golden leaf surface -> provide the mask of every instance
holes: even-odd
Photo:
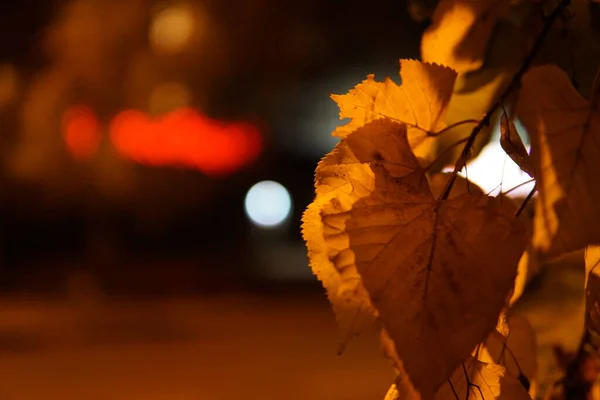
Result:
[[[420,400],[421,398],[419,393],[415,388],[407,375],[402,362],[398,357],[394,342],[386,331],[382,329],[380,337],[383,353],[391,362],[396,372],[396,378],[394,383],[388,392],[385,399],[387,400],[390,395],[390,399],[396,398],[406,400]]]
[[[459,399],[486,400],[494,399],[499,400],[529,400],[530,397],[519,380],[507,371],[507,369],[500,365],[481,362],[472,357],[468,357],[466,361],[456,369],[450,378],[451,384],[447,383],[442,386],[436,395],[435,400],[456,400],[456,394]]]
[[[433,62],[449,66],[460,73],[469,72],[479,69],[483,64],[484,57],[488,42],[498,19],[506,13],[509,2],[505,0],[440,0],[432,16],[432,23],[424,33],[421,42],[421,59],[427,62]]]
[[[450,199],[469,192],[483,194],[482,189],[462,176],[458,175],[456,178],[448,197]],[[445,188],[452,176],[452,173],[440,172],[429,176],[429,181],[430,189],[434,198],[441,196]]]
[[[341,353],[349,340],[358,335],[374,323],[377,314],[366,291],[363,286],[361,278],[355,266],[351,264],[346,266],[335,264],[330,258],[330,252],[336,250],[328,245],[325,240],[325,234],[327,230],[321,219],[321,210],[330,206],[330,202],[337,197],[336,188],[332,187],[331,191],[317,190],[317,196],[304,213],[302,219],[302,233],[307,246],[310,265],[314,273],[322,283],[335,314],[336,319],[343,336],[338,352]],[[352,175],[360,179],[358,170]]]
[[[458,399],[481,400],[530,400],[530,397],[517,378],[512,375],[502,366],[495,364],[484,363],[470,356],[457,367],[448,380],[439,389],[433,398],[435,400],[454,400]],[[406,392],[403,386],[404,378],[400,375],[396,383],[391,386],[386,395],[384,400],[422,400],[421,396],[413,392]]]
[[[524,77],[517,107],[517,114],[531,136],[532,148],[531,154],[537,180],[538,195],[534,220],[534,234],[532,243],[535,249],[553,256],[584,248],[587,244],[600,243],[600,178],[600,112],[596,109],[591,109],[590,103],[579,95],[564,72],[555,66],[542,66],[533,68]]]
[[[425,158],[429,155],[432,144],[434,138],[428,133],[435,133],[445,127],[444,118],[444,113],[452,95],[456,74],[452,69],[435,64],[424,63],[414,60],[400,60],[400,75],[402,83],[400,87],[388,77],[383,83],[375,81],[374,75],[368,75],[366,80],[359,84],[347,94],[331,96],[340,108],[340,119],[351,118],[348,124],[338,127],[332,134],[343,138],[358,128],[373,120],[387,117],[398,122],[406,123],[409,127],[409,141],[417,156]]]
[[[451,400],[467,398],[488,399],[513,399],[529,399],[526,390],[518,379],[504,365],[496,364],[491,360],[490,353],[483,349],[478,358],[469,355],[455,370],[435,393],[434,400]],[[397,356],[395,345],[385,330],[381,333],[381,339],[385,355],[392,361],[397,373],[395,381],[388,391],[384,400],[422,400],[422,397],[415,388],[407,375],[402,362]],[[498,325],[505,325],[500,322],[505,314],[501,314]],[[494,332],[505,338],[499,331],[495,330]],[[483,360],[482,355],[488,358],[488,360]],[[508,325],[506,334],[508,337]]]
[[[410,379],[424,398],[431,398],[435,390],[465,358],[494,328],[514,282],[517,264],[525,244],[523,227],[514,217],[513,208],[481,193],[470,192],[439,203],[433,197],[423,170],[408,144],[406,126],[387,119],[376,120],[348,135],[318,165],[316,175],[316,201],[308,208],[303,233],[308,246],[312,269],[320,276],[323,270],[336,271],[339,275],[360,276],[362,284],[356,286],[356,294],[362,299],[366,290],[396,348]],[[358,311],[342,318],[357,319],[357,315],[368,315],[366,302],[362,301]]]
[[[508,333],[502,333],[496,330],[490,334],[481,347],[478,359],[484,362],[497,364],[503,366],[515,377],[524,376],[531,382],[535,379],[537,371],[537,352],[535,332],[526,317],[517,314],[513,314],[507,317]]]
[[[509,302],[511,306],[517,302],[525,292],[528,283],[532,280],[534,276],[538,274],[541,268],[541,265],[534,251],[532,250],[532,246],[529,244],[523,254],[519,262],[517,270],[517,278],[516,276],[514,291]],[[522,219],[523,215],[520,218]]]
[[[523,172],[527,173],[530,177],[534,177],[534,169],[530,162],[530,157],[528,151],[523,143],[514,123],[508,116],[506,112],[503,112],[501,116],[500,127],[501,136],[500,137],[500,143],[502,148],[509,157],[521,168]]]
[[[592,336],[592,341],[596,346],[600,345],[600,266],[600,246],[595,245],[593,246],[588,246],[585,251],[585,264],[586,270],[585,293],[586,300],[585,319],[586,329]]]
[[[454,92],[445,113],[445,120],[449,125],[442,134],[437,136],[434,142],[435,157],[439,157],[434,170],[442,170],[444,166],[453,165],[460,154],[463,146],[454,146],[450,151],[446,152],[451,146],[461,140],[466,140],[481,117],[487,112],[511,78],[510,69],[500,70],[496,69],[492,70],[483,68],[474,72],[458,76],[455,83]],[[493,129],[495,116],[489,126],[484,126],[471,149],[471,158],[475,158],[484,146],[488,143]],[[459,123],[466,120],[468,123]]]

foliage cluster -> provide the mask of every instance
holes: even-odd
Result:
[[[585,398],[590,395],[596,377],[573,373],[590,356],[597,356],[600,331],[600,273],[595,269],[600,257],[600,193],[600,86],[597,59],[600,48],[591,17],[597,5],[589,2],[513,0],[440,0],[430,13],[431,23],[422,39],[421,60],[400,60],[401,86],[386,78],[382,83],[370,75],[347,94],[331,96],[340,106],[340,117],[351,121],[332,132],[342,140],[317,166],[315,182],[316,196],[303,215],[303,230],[312,269],[324,286],[345,337],[342,345],[377,321],[382,325],[381,342],[398,375],[387,395],[389,399],[431,400],[474,399]],[[586,248],[587,281],[586,330],[579,353],[552,394],[537,392],[535,334],[526,318],[509,311],[536,270],[536,262]],[[467,163],[489,139],[491,130],[500,125],[502,149],[536,182],[534,191],[519,204],[504,196],[487,194],[459,174],[467,169]],[[520,119],[532,142],[528,152],[512,120]],[[533,198],[535,211],[532,218],[522,211]],[[439,172],[447,165],[454,166],[451,173]]]

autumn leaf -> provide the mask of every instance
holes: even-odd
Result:
[[[600,345],[600,267],[600,246],[596,245],[587,247],[585,253],[586,280],[585,285],[586,302],[585,321],[586,329],[591,335],[592,342],[596,345]]]
[[[463,364],[456,369],[450,378],[450,382],[443,385],[436,395],[435,400],[456,400],[457,395],[459,399],[480,400],[488,400],[492,399],[503,400],[529,400],[530,397],[520,381],[508,372],[507,369],[500,365],[485,363],[478,360],[470,356]]]
[[[361,333],[374,323],[377,314],[366,291],[362,285],[362,281],[354,265],[338,266],[329,258],[330,247],[325,243],[325,234],[326,228],[321,221],[321,209],[328,206],[330,201],[336,197],[336,190],[331,190],[328,194],[323,190],[318,190],[316,200],[309,205],[302,218],[302,233],[306,243],[311,267],[314,273],[322,283],[327,292],[328,299],[332,305],[338,324],[343,336],[337,353],[343,352],[349,340]]]
[[[446,383],[441,386],[434,396],[434,400],[454,400],[458,399],[481,400],[529,400],[530,397],[519,381],[503,367],[499,365],[485,363],[469,356],[451,375]],[[418,394],[402,392],[401,383],[396,382],[389,389],[384,400],[420,400],[421,398]],[[402,377],[397,378],[402,382]]]
[[[392,384],[385,396],[384,400],[406,400],[406,399],[410,400],[410,398],[404,397],[402,397],[398,390],[396,386],[396,384]]]
[[[441,153],[450,148],[453,144],[466,139],[471,133],[475,125],[484,114],[488,111],[512,77],[510,68],[496,69],[487,69],[483,68],[475,72],[458,76],[455,83],[454,92],[445,113],[445,121],[449,124],[442,134],[437,136],[434,143],[437,157],[435,167],[429,170],[440,170],[449,165],[454,165],[462,150],[462,146],[456,146],[439,158]],[[495,124],[496,115],[494,114],[488,126],[484,126],[478,135],[471,149],[471,158],[475,158],[484,146],[488,143]]]
[[[445,127],[444,114],[451,97],[456,76],[456,72],[449,68],[434,64],[424,63],[414,60],[400,60],[400,75],[402,83],[400,87],[388,77],[382,82],[375,81],[374,75],[368,75],[366,80],[359,84],[347,94],[330,96],[340,106],[340,119],[351,118],[348,124],[338,127],[332,134],[343,138],[358,128],[373,120],[387,117],[398,122],[406,123],[409,127],[409,141],[416,155],[425,159],[431,155],[431,148],[434,138],[427,134],[437,132]]]
[[[473,126],[469,124],[462,124],[454,126],[455,122],[480,118],[487,113],[519,69],[529,50],[523,30],[539,18],[539,13],[534,12],[535,5],[531,2],[502,0],[440,0],[438,4],[431,24],[424,34],[421,44],[421,57],[423,61],[440,63],[456,70],[459,74],[455,83],[453,96],[448,106],[445,119],[452,127],[436,140],[436,147],[442,149],[470,135]],[[476,156],[489,140],[497,113],[494,113],[489,125],[483,127],[471,149],[472,157]],[[441,169],[445,166],[454,164],[460,153],[460,147],[445,156],[434,168]],[[512,99],[505,99],[505,105],[512,105]]]
[[[490,334],[481,347],[478,358],[480,361],[502,365],[514,376],[521,379],[524,382],[531,382],[535,379],[537,370],[537,357],[535,333],[528,320],[523,315],[513,314],[507,317],[508,332],[502,332],[495,330]]]
[[[600,243],[600,181],[597,176],[600,172],[600,112],[596,109],[591,109],[590,103],[579,95],[564,72],[555,66],[542,66],[534,68],[523,77],[522,88],[517,106],[517,114],[531,136],[532,148],[531,154],[536,173],[538,192],[534,222],[533,246],[537,250],[553,256],[583,248],[588,244]]]
[[[449,199],[454,198],[469,192],[473,192],[483,194],[482,189],[462,176],[457,176],[448,197]],[[451,173],[445,173],[443,172],[434,174],[429,177],[429,183],[431,192],[434,198],[438,198],[442,194],[452,175]]]
[[[380,337],[383,353],[391,362],[396,373],[396,379],[390,390],[386,396],[385,400],[389,399],[416,400],[420,400],[421,398],[419,392],[415,389],[406,372],[403,363],[398,356],[394,342],[385,329],[382,329]]]
[[[546,43],[551,43],[551,45],[543,46],[537,58],[538,65],[547,64],[553,64],[568,72],[581,95],[589,99],[593,92],[593,84],[598,66],[598,62],[592,60],[598,60],[600,56],[600,37],[597,30],[594,35],[594,25],[598,24],[599,18],[591,12],[592,1],[570,1],[568,9],[568,23],[558,23],[553,26],[546,39]],[[549,13],[557,2],[542,2],[546,7],[545,13]]]
[[[505,365],[495,364],[486,348],[479,346],[476,348],[481,350],[478,358],[469,355],[464,362],[460,364],[441,387],[435,393],[434,400],[451,400],[468,398],[485,399],[513,399],[529,399],[526,389],[516,377]],[[384,400],[422,400],[421,395],[416,391],[407,375],[402,362],[397,356],[395,345],[385,330],[381,333],[381,340],[385,356],[391,360],[396,370],[397,376],[394,383],[388,391]],[[505,333],[501,335],[498,329],[493,332],[505,339],[509,333],[507,324]],[[521,348],[517,345],[519,351],[529,354],[533,351],[535,357],[535,350]],[[519,325],[517,322],[516,333],[520,340],[523,335]],[[494,339],[490,340],[491,334],[486,341],[495,344]],[[526,340],[522,342],[531,343]],[[492,347],[494,352],[496,347]]]
[[[431,398],[435,390],[465,358],[493,329],[514,282],[517,264],[525,243],[523,226],[514,217],[514,209],[496,199],[472,191],[439,203],[433,197],[423,170],[408,143],[406,126],[387,119],[378,119],[348,135],[318,165],[316,175],[316,200],[307,210],[311,224],[303,229],[313,270],[334,269],[340,274],[359,275],[363,283],[355,287],[360,299],[366,290],[396,348],[411,381],[425,399]],[[364,315],[367,308],[362,301],[359,315]]]
[[[482,66],[487,45],[497,21],[506,13],[509,2],[504,0],[440,0],[433,14],[431,24],[423,35],[421,45],[421,54],[422,60],[449,66],[461,73],[477,70]]]
[[[535,177],[533,165],[531,165],[529,153],[525,147],[514,123],[508,116],[506,112],[504,111],[501,116],[500,127],[501,136],[500,137],[500,143],[502,148],[509,157],[526,173],[531,177]]]
[[[534,252],[530,244],[528,245],[519,262],[517,269],[517,276],[515,280],[515,287],[509,303],[512,305],[518,300],[519,300],[525,291],[527,285],[531,280],[540,270],[541,266],[535,251]]]

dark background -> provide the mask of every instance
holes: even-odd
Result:
[[[0,2],[0,64],[9,65],[17,74],[17,91],[0,110],[1,135],[0,248],[0,285],[4,291],[27,290],[59,293],[68,274],[81,269],[92,273],[106,292],[158,294],[172,292],[217,290],[226,285],[264,285],[288,276],[312,283],[300,237],[300,215],[313,196],[313,171],[319,158],[336,143],[328,135],[339,122],[337,107],[328,94],[345,93],[369,73],[398,77],[398,58],[418,58],[419,36],[426,25],[411,21],[404,1],[313,1],[293,2],[268,0],[184,2],[129,1],[119,5],[104,1],[26,1]],[[60,131],[60,116],[70,104],[85,104],[95,112],[104,128],[119,111],[132,108],[148,112],[144,89],[157,81],[182,81],[192,94],[191,106],[216,119],[254,121],[259,127],[263,145],[258,160],[226,176],[211,177],[191,168],[140,165],[112,154],[109,143],[88,161],[78,161],[69,154]],[[175,55],[154,55],[148,32],[158,10],[183,4],[200,7],[208,32]],[[244,195],[253,184],[265,179],[278,181],[290,191],[294,210],[286,226],[275,231],[253,228],[243,210]],[[134,63],[141,54],[147,57],[144,67],[153,71],[151,80]],[[136,78],[141,84],[129,85]]]
[[[420,34],[426,26],[410,20],[404,1],[353,1],[209,0],[205,1],[89,0],[60,1],[22,0],[0,2],[0,400],[229,399],[233,398],[342,399],[383,398],[393,374],[380,352],[374,330],[355,343],[343,358],[336,355],[340,337],[324,292],[310,271],[300,232],[300,215],[313,197],[313,176],[317,161],[336,144],[330,133],[339,122],[337,106],[328,94],[346,92],[370,73],[398,78],[398,59],[418,56]],[[157,120],[183,105],[162,104],[153,110],[151,93],[164,82],[177,82],[188,90],[186,106],[219,122],[246,121],[259,129],[262,146],[258,158],[227,174],[207,174],[196,168],[171,165],[150,165],[118,152],[110,139],[111,121],[124,110],[138,110]],[[294,209],[285,224],[271,230],[253,225],[244,213],[244,197],[256,182],[275,179],[290,191]],[[195,27],[185,48],[172,54],[158,52],[151,32],[158,16],[175,6],[193,10]],[[98,119],[99,147],[85,157],[77,157],[65,140],[64,119],[72,106],[83,106]],[[188,155],[207,150],[191,146]]]

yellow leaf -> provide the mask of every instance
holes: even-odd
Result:
[[[600,246],[595,245],[586,247],[585,256],[586,278],[585,286],[586,302],[585,321],[587,330],[592,336],[592,342],[596,345],[600,345],[600,267]]]
[[[384,400],[403,400],[407,398],[405,397],[401,397],[401,396],[396,386],[396,384],[392,384],[385,396]]]
[[[600,37],[594,33],[594,25],[597,25],[598,17],[591,12],[591,5],[589,1],[578,0],[569,2],[569,16],[568,23],[555,23],[546,38],[545,43],[552,43],[552,45],[543,46],[537,57],[538,64],[553,64],[568,72],[576,83],[579,93],[586,98],[590,98],[592,91],[598,64],[595,60],[600,59]],[[550,12],[557,2],[547,2],[546,12]]]
[[[405,125],[384,119],[374,121],[349,135],[318,165],[316,176],[317,198],[308,210],[321,217],[322,237],[313,236],[314,229],[303,231],[310,250],[320,246],[320,256],[311,255],[311,266],[318,271],[322,262],[340,273],[357,271],[374,305],[385,328],[392,338],[409,377],[424,398],[428,399],[456,367],[494,328],[499,314],[514,283],[517,264],[525,243],[523,226],[514,217],[514,208],[495,199],[475,192],[469,192],[438,204],[432,195],[424,172],[409,146]]]
[[[461,176],[457,176],[454,184],[448,197],[449,199],[460,196],[465,193],[472,192],[483,194],[482,189],[473,183]],[[434,198],[438,198],[442,193],[452,175],[451,173],[435,173],[429,179],[430,188]]]
[[[532,249],[530,244],[524,252],[519,262],[517,270],[517,278],[516,276],[514,291],[510,300],[510,305],[513,305],[523,294],[525,292],[526,286],[531,280],[540,270],[541,266],[535,253]]]
[[[470,356],[457,367],[448,380],[439,389],[433,398],[435,400],[455,400],[459,399],[480,400],[527,400],[531,399],[519,381],[503,367],[499,365],[484,363]],[[389,389],[384,400],[421,400],[420,396],[413,392],[404,392],[400,382],[404,381],[401,374],[395,383]]]
[[[477,70],[482,66],[487,45],[497,20],[504,15],[510,2],[505,0],[440,0],[433,14],[431,24],[422,36],[421,51],[422,60],[449,66],[461,73]]]
[[[435,396],[435,400],[454,400],[458,399],[481,400],[530,400],[530,397],[520,382],[503,367],[499,365],[486,363],[477,360],[472,357],[468,357],[465,362],[456,369],[450,378],[450,382],[443,385]]]
[[[418,391],[414,387],[406,373],[402,361],[398,358],[394,342],[383,328],[380,337],[384,354],[392,363],[395,369],[397,376],[394,383],[388,392],[385,400],[391,399],[410,400],[420,400],[421,398]]]
[[[309,205],[302,218],[302,233],[307,246],[310,265],[314,273],[322,283],[327,292],[328,298],[333,308],[338,324],[343,336],[338,352],[343,352],[348,341],[362,332],[374,323],[377,314],[364,287],[359,274],[353,265],[337,267],[329,257],[330,250],[324,239],[325,228],[321,219],[321,210],[335,195],[335,191],[328,195],[317,196],[314,202]]]
[[[399,87],[390,78],[386,78],[384,82],[376,82],[373,75],[368,75],[366,80],[359,84],[346,95],[331,95],[340,108],[340,119],[351,118],[349,123],[339,127],[333,132],[333,136],[345,137],[358,128],[373,120],[386,117],[409,125],[409,141],[418,157],[428,158],[433,139],[428,133],[437,132],[445,126],[444,119],[444,113],[451,97],[456,76],[456,72],[449,68],[434,64],[424,63],[414,60],[400,60],[400,75],[402,83]]]
[[[502,148],[511,159],[526,173],[531,177],[534,177],[534,169],[530,162],[530,157],[512,120],[510,120],[506,112],[503,112],[501,116],[500,129],[501,134],[500,139],[500,143]]]
[[[553,256],[583,248],[588,244],[600,243],[600,181],[598,177],[600,170],[600,114],[598,110],[591,110],[589,102],[580,96],[572,86],[566,74],[556,66],[542,66],[534,68],[525,75],[517,107],[517,114],[531,136],[532,146],[531,154],[536,173],[538,192],[534,222],[533,246],[537,250]]]
[[[435,143],[436,157],[455,143],[468,137],[471,133],[475,125],[471,123],[456,124],[461,121],[472,120],[479,120],[490,108],[512,76],[509,69],[487,69],[483,68],[475,72],[460,75],[456,80],[453,94],[445,114],[445,120],[450,126],[444,130],[443,134],[436,137]],[[471,149],[471,157],[474,158],[487,143],[495,125],[494,116],[489,126],[483,128]],[[436,168],[441,169],[445,166],[454,164],[462,150],[462,146],[456,146],[436,163]]]
[[[514,314],[509,316],[507,320],[508,328],[508,333],[502,333],[496,330],[490,334],[481,347],[478,359],[488,363],[493,363],[504,366],[514,377],[525,376],[530,383],[535,379],[537,371],[537,357],[535,332],[527,319],[523,315]]]
[[[596,275],[600,276],[600,268],[596,269],[597,266],[600,265],[600,245],[593,245],[591,246],[587,246],[585,250],[585,265],[586,271],[585,282],[585,286],[587,287],[589,279],[591,275]]]

